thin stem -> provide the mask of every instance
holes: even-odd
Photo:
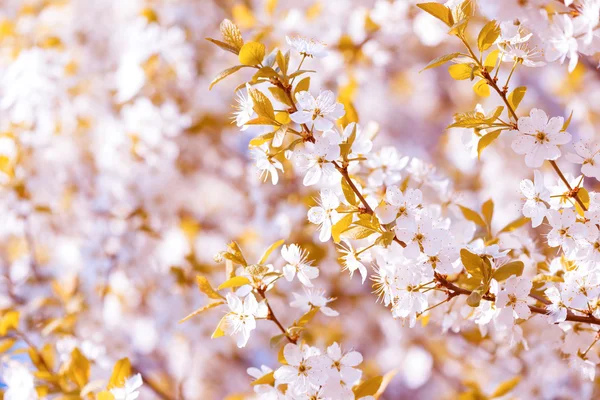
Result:
[[[473,291],[459,287],[450,282],[443,276],[437,273],[435,275],[436,281],[443,287],[450,291],[454,296],[459,295],[470,295]],[[600,319],[597,318],[591,315],[584,316],[574,315],[571,311],[567,311],[566,321],[586,323],[596,325],[600,325]],[[540,307],[529,305],[528,306],[531,312],[543,315],[548,315],[548,310],[544,307]],[[490,294],[484,294],[481,299],[488,301],[495,301],[495,297]]]
[[[340,166],[337,162],[333,161],[333,164],[343,177],[346,181],[351,189],[357,196],[363,205],[365,212],[371,215],[375,214],[373,210],[355,185],[350,177],[348,172],[347,165]],[[402,241],[401,241],[394,235],[393,241],[399,244],[403,247],[406,247],[406,244]]]
[[[518,117],[514,109],[508,100],[507,95],[506,97],[507,89],[503,90],[499,88],[495,81],[479,61],[465,38],[461,36],[460,39],[466,47],[473,60],[477,63],[481,70],[481,74],[487,82],[489,86],[493,88],[504,102],[510,115],[516,124],[518,121]],[[565,184],[575,199],[583,210],[588,211],[576,192],[573,192],[573,190],[555,161],[549,160],[550,163],[560,178]]]
[[[508,77],[504,86],[506,89],[508,86],[510,81],[515,70],[517,65],[517,61],[515,61]]]
[[[553,168],[561,179],[568,189],[571,196],[575,198],[581,208],[585,211],[587,211],[586,207],[577,194],[573,192],[573,189],[568,181],[554,160],[549,160],[549,161]]]
[[[291,336],[287,330],[280,322],[277,318],[269,303],[264,290],[262,289],[257,289],[258,294],[264,299],[268,310],[268,314],[267,319],[268,319],[274,322],[290,343],[297,344],[297,338]]]

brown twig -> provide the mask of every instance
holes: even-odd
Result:
[[[290,335],[286,328],[280,323],[270,305],[266,297],[265,291],[261,289],[257,289],[258,294],[264,299],[268,310],[268,314],[267,319],[268,319],[274,322],[290,343],[297,344],[297,338]]]
[[[440,274],[436,273],[435,278],[438,283],[445,288],[456,295],[470,295],[472,291],[455,285]],[[567,311],[566,321],[586,323],[596,325],[600,325],[600,319],[597,318],[591,315],[582,316],[574,314],[570,311]],[[529,305],[528,306],[531,312],[537,314],[548,315],[548,311],[546,308]],[[481,299],[488,301],[495,301],[495,297],[491,294],[484,294]]]

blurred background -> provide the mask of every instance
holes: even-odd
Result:
[[[128,356],[137,370],[157,384],[161,390],[182,399],[239,399],[252,397],[248,367],[276,366],[277,352],[269,347],[269,338],[278,333],[270,324],[261,324],[246,348],[239,350],[230,338],[209,339],[223,312],[207,312],[181,325],[176,322],[208,301],[194,283],[199,273],[218,283],[225,278],[225,267],[212,258],[232,240],[238,241],[248,259],[257,259],[266,247],[280,239],[306,247],[322,271],[317,284],[338,299],[330,305],[344,317],[330,319],[318,315],[306,338],[322,347],[336,340],[363,353],[367,376],[398,370],[382,399],[454,399],[472,380],[489,389],[518,373],[528,382],[519,388],[523,398],[590,398],[597,386],[565,373],[562,359],[535,352],[520,353],[491,345],[473,328],[457,332],[462,321],[439,319],[443,324],[422,324],[411,330],[392,318],[389,311],[375,301],[370,286],[341,273],[334,247],[316,242],[316,227],[306,222],[306,211],[316,193],[287,171],[277,187],[261,181],[249,158],[247,143],[258,131],[240,131],[231,120],[236,87],[251,76],[242,71],[207,90],[215,74],[235,64],[235,56],[209,43],[204,37],[219,37],[219,23],[226,17],[239,25],[246,39],[259,39],[269,47],[287,48],[285,36],[301,35],[327,43],[329,57],[306,61],[305,68],[318,71],[311,76],[313,88],[330,89],[352,102],[363,126],[378,132],[375,149],[392,145],[405,155],[420,157],[453,180],[464,204],[477,204],[491,197],[495,202],[498,227],[519,215],[519,181],[530,174],[521,157],[512,154],[509,141],[501,137],[479,162],[467,145],[471,132],[446,128],[455,112],[471,110],[479,103],[488,111],[499,104],[495,97],[478,98],[468,84],[451,80],[445,67],[420,72],[431,59],[460,49],[441,22],[415,8],[413,0],[362,0],[122,0],[2,0],[0,12],[0,309],[19,309],[23,327],[37,344],[54,347],[57,359],[66,358],[76,346],[93,362],[92,375],[107,378],[116,359]],[[583,58],[573,73],[558,64],[541,69],[521,69],[511,82],[529,86],[522,108],[535,106],[566,117],[575,109],[570,130],[575,139],[593,137],[600,110],[600,77],[595,60]],[[286,293],[302,290],[296,282],[273,294],[273,308],[285,310],[290,299]],[[161,398],[145,385],[140,399]],[[2,361],[24,357],[13,350],[3,355]],[[483,14],[495,1],[480,1]],[[287,324],[295,317],[282,315]]]

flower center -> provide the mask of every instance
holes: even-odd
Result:
[[[541,131],[538,131],[536,134],[536,140],[541,143],[546,142],[548,142],[548,139],[546,133]]]

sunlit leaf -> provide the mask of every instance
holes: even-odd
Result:
[[[241,48],[239,52],[239,60],[241,64],[250,66],[254,66],[262,63],[265,55],[265,48],[264,44],[256,42],[249,42],[244,44]]]
[[[228,288],[230,288],[242,286],[251,283],[249,279],[247,277],[241,276],[237,276],[227,280],[227,281],[221,284],[217,289],[220,290]]]
[[[445,23],[449,27],[455,24],[453,19],[451,10],[447,7],[442,4],[433,2],[423,3],[417,4],[417,6],[426,12]]]

